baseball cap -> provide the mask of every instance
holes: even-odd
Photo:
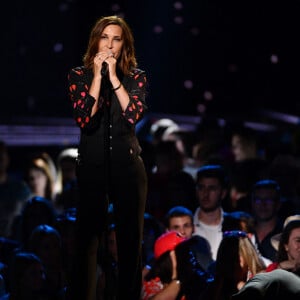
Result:
[[[277,250],[279,249],[279,244],[282,233],[278,233],[271,237],[271,243],[273,247]],[[300,215],[298,214],[296,215],[292,215],[286,218],[284,222],[283,229],[284,230],[285,228],[290,222],[295,221],[300,221]]]
[[[168,251],[174,250],[177,245],[183,241],[186,240],[181,234],[175,231],[168,231],[157,238],[154,245],[154,255],[155,259],[159,258],[161,255]]]

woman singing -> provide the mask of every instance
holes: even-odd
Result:
[[[68,75],[69,87],[69,93],[75,120],[80,129],[80,140],[78,150],[78,157],[77,174],[79,190],[79,201],[77,209],[77,248],[74,263],[73,279],[67,292],[69,299],[88,300],[95,300],[95,295],[97,260],[97,251],[102,234],[106,228],[108,209],[109,202],[113,204],[118,252],[118,294],[117,299],[125,299],[138,300],[140,296],[142,270],[141,265],[141,250],[143,223],[147,189],[147,178],[143,162],[140,156],[141,150],[135,131],[135,126],[142,118],[146,109],[145,99],[147,82],[145,72],[137,68],[137,63],[135,55],[134,40],[131,30],[123,18],[115,16],[107,16],[99,19],[92,28],[87,48],[83,58],[83,65],[72,69]]]

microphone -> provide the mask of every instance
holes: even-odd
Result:
[[[104,61],[102,64],[101,73],[102,77],[103,77],[107,76],[108,72],[108,64]]]

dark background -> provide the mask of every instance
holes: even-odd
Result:
[[[2,80],[1,91],[2,105],[0,116],[3,122],[12,123],[18,116],[35,117],[70,117],[71,113],[67,96],[67,73],[70,68],[82,64],[82,57],[86,49],[89,33],[97,18],[104,15],[117,14],[124,16],[134,32],[139,66],[147,71],[149,84],[148,106],[151,112],[156,113],[179,114],[195,116],[204,114],[226,118],[257,119],[261,109],[278,111],[299,116],[299,12],[298,1],[223,1],[209,0],[176,2],[168,0],[152,1],[115,1],[65,0],[22,1],[18,0],[6,4],[8,8],[2,11]],[[279,59],[277,63],[271,61],[272,54]],[[161,32],[157,33],[154,28],[160,28]]]

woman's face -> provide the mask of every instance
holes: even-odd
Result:
[[[249,158],[252,158],[256,156],[256,149],[255,145],[249,142],[244,141],[238,134],[234,135],[233,134],[231,142],[232,152],[234,156],[235,161],[241,161],[245,160]]]
[[[29,170],[28,179],[29,177],[29,185],[34,193],[40,196],[45,196],[41,194],[40,195],[41,191],[45,191],[47,184],[47,177],[44,172],[38,169],[33,168]]]
[[[98,46],[98,52],[108,51],[106,52],[108,53],[112,53],[115,58],[118,59],[118,58],[121,54],[121,52],[124,42],[122,35],[122,28],[118,25],[107,25],[109,26],[105,27],[100,38]]]
[[[288,242],[285,246],[285,251],[286,249],[287,253],[289,260],[293,260],[300,264],[300,228],[294,228],[291,232]]]

